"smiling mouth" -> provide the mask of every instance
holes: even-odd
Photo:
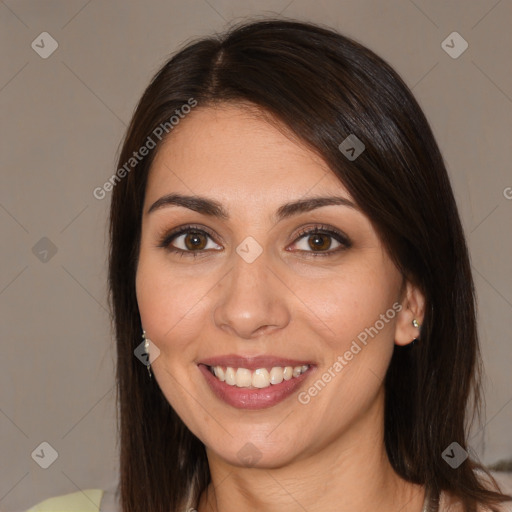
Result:
[[[215,376],[218,381],[224,382],[228,385],[240,388],[257,389],[264,389],[274,385],[282,384],[282,382],[297,378],[309,370],[310,365],[292,366],[277,366],[270,368],[259,368],[253,371],[240,367],[239,368],[218,366],[210,366],[206,365],[211,374]]]

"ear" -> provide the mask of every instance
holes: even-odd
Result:
[[[403,308],[398,312],[395,328],[395,343],[400,346],[408,345],[416,339],[420,337],[420,328],[413,326],[413,320],[416,320],[420,327],[423,323],[425,306],[425,299],[423,294],[418,287],[407,281],[402,296],[401,304]]]

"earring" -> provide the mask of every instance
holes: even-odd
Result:
[[[149,350],[150,340],[146,338],[146,334],[144,329],[143,332],[142,337],[144,340],[144,348],[145,352],[147,355],[147,368],[150,379],[152,377],[151,370],[150,359],[150,355]]]
[[[416,328],[420,330],[421,333],[421,326],[417,320],[415,319],[412,320],[412,325]],[[415,345],[418,340],[418,338],[414,338],[412,341],[412,345]]]

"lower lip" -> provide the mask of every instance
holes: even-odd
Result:
[[[211,372],[208,366],[201,364],[198,365],[205,378],[215,395],[226,403],[236,408],[243,409],[257,410],[271,407],[284,400],[290,396],[302,383],[309,376],[312,366],[306,372],[297,377],[293,377],[287,381],[283,380],[280,384],[272,385],[262,389],[257,388],[253,389],[245,388],[241,388],[229,385],[216,378]]]

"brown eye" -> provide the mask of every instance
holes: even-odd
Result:
[[[343,233],[326,226],[318,227],[307,229],[300,232],[298,238],[293,244],[299,252],[308,253],[313,256],[333,255],[351,247],[352,243],[348,237]]]
[[[328,235],[319,233],[317,234],[313,234],[308,237],[308,244],[311,249],[315,251],[319,250],[320,251],[328,250],[331,246],[331,237]]]
[[[212,235],[202,229],[191,227],[185,227],[164,236],[160,242],[159,246],[173,252],[183,255],[188,254],[194,256],[208,252],[212,249],[215,250],[219,250],[223,248],[215,243]]]
[[[185,245],[188,250],[196,250],[194,249],[200,250],[205,248],[207,244],[207,239],[202,233],[196,232],[190,232],[185,235],[184,240]]]

